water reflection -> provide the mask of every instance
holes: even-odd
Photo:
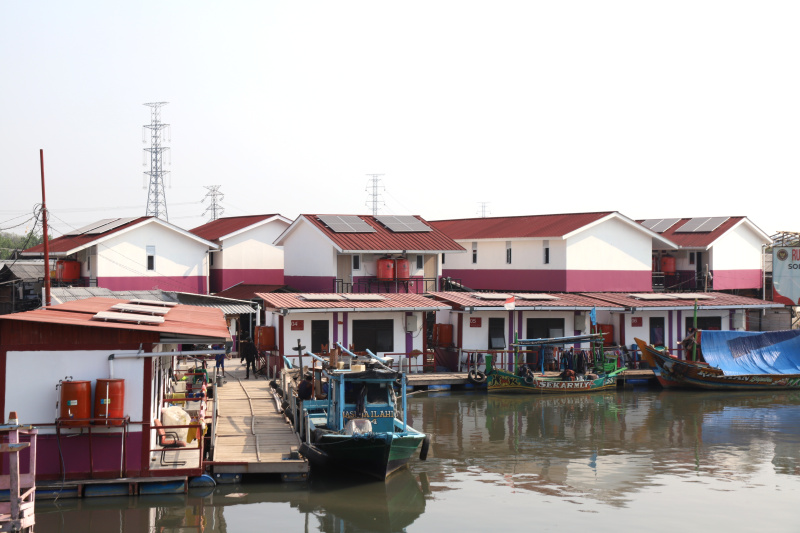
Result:
[[[413,466],[429,473],[435,490],[449,490],[448,477],[456,473],[495,474],[484,479],[525,490],[564,497],[579,495],[624,507],[639,488],[656,483],[659,476],[708,476],[743,479],[770,462],[776,474],[798,475],[800,462],[800,393],[711,393],[680,391],[639,392],[627,391],[564,396],[560,397],[440,394],[413,402],[411,409],[417,428],[434,435],[428,462]]]
[[[299,529],[332,533],[369,531],[374,532],[400,532],[414,522],[425,511],[425,498],[417,478],[407,469],[382,482],[318,478],[308,483],[271,483],[231,485],[219,485],[210,495],[198,496],[194,494],[129,498],[97,498],[61,500],[57,502],[37,502],[36,531],[79,531],[93,533],[116,531],[203,532],[223,533],[242,530],[235,523],[244,521],[251,527],[264,530],[272,519],[261,512],[262,504],[283,504],[297,511],[301,520]],[[287,530],[298,530],[297,523]]]

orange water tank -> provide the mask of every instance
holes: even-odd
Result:
[[[675,273],[676,269],[676,261],[674,257],[668,255],[661,258],[661,268],[662,272],[667,273]]]
[[[80,279],[80,262],[77,261],[61,260],[56,261],[56,278],[61,281],[74,281]]]
[[[396,278],[399,280],[408,280],[410,277],[410,263],[408,259],[404,258],[398,258],[396,261],[396,266],[395,270],[396,274]]]
[[[60,413],[59,420],[61,420],[63,426],[75,426],[88,425],[88,420],[80,421],[74,421],[80,419],[91,419],[91,381],[63,381],[61,384],[60,407]]]
[[[377,261],[377,279],[383,281],[390,281],[395,279],[395,264],[394,259],[388,258],[382,258]]]
[[[255,340],[257,349],[261,351],[271,351],[276,349],[276,330],[274,326],[256,326],[256,338]]]
[[[453,324],[435,324],[433,332],[433,340],[434,344],[441,346],[448,346],[452,345],[453,339]]]
[[[99,419],[120,418],[124,418],[124,379],[98,379],[96,383],[94,408],[95,418]],[[116,420],[112,421],[98,421],[97,423],[101,425],[122,425],[122,420]]]

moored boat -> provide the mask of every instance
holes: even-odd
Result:
[[[756,391],[800,389],[800,331],[752,332],[703,330],[702,335],[702,353],[705,361],[686,361],[672,356],[665,350],[659,350],[640,339],[635,339],[644,359],[652,366],[660,383],[667,388],[681,388],[715,390],[743,390]]]

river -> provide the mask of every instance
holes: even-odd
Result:
[[[800,503],[800,393],[716,393],[627,389],[614,392],[550,397],[520,397],[474,392],[430,392],[409,397],[409,417],[413,427],[433,435],[427,462],[414,460],[408,468],[382,483],[317,478],[305,484],[258,480],[242,484],[218,486],[211,494],[98,499],[38,501],[35,532],[289,532],[302,531],[338,533],[352,532],[501,531],[639,531],[644,532],[705,531],[748,532],[759,529],[772,532],[800,531],[800,516],[794,514]]]

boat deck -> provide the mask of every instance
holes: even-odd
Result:
[[[408,386],[417,389],[423,389],[433,387],[448,385],[468,385],[467,372],[437,372],[435,373],[425,373],[407,374],[407,380]],[[652,369],[630,369],[621,373],[618,378],[618,386],[623,386],[629,380],[652,380],[655,384],[655,377]],[[560,373],[548,371],[544,373],[544,377],[557,377]]]
[[[212,468],[213,474],[259,474],[268,473],[281,474],[285,478],[306,476],[309,470],[308,462],[297,454],[300,444],[298,437],[282,413],[265,377],[245,379],[244,366],[233,360],[228,360],[226,372],[222,387],[215,387],[214,400],[218,403],[217,422],[213,455]]]

